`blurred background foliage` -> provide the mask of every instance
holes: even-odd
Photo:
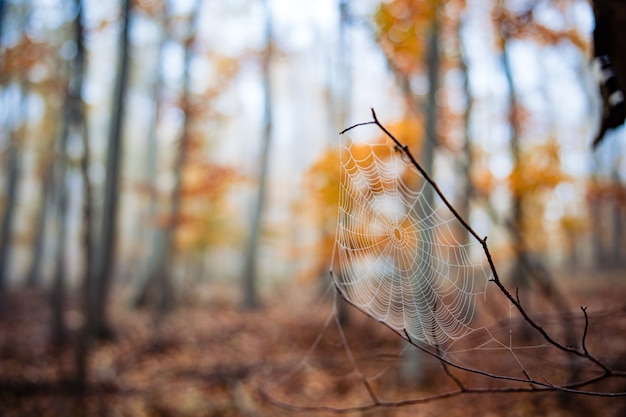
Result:
[[[339,143],[350,143],[356,154],[361,141],[385,142],[380,133],[338,133],[352,124],[369,120],[371,106],[396,137],[406,144],[479,233],[487,235],[498,263],[510,268],[512,279],[526,280],[516,273],[530,259],[549,270],[624,268],[624,131],[615,128],[595,152],[589,145],[598,128],[602,105],[592,62],[593,6],[586,0],[322,0],[313,2],[278,0],[195,1],[138,0],[119,2],[32,0],[0,0],[0,216],[0,287],[4,293],[25,286],[53,288],[53,308],[64,308],[66,296],[81,298],[85,287],[106,304],[105,292],[127,289],[137,306],[149,303],[164,311],[189,297],[198,283],[220,281],[237,288],[248,307],[274,290],[276,284],[324,279],[331,262],[339,187]],[[111,272],[99,278],[90,265],[107,265]],[[110,242],[102,237],[108,229],[116,230]]]

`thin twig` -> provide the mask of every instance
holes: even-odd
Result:
[[[587,311],[586,313],[587,307],[585,306],[581,306],[581,309],[583,313],[584,317],[584,328],[581,340],[581,346],[583,350],[583,352],[587,355],[589,354],[586,345],[586,338],[588,331],[588,326],[589,322],[588,320]]]
[[[347,132],[352,129],[356,128],[356,127],[368,125],[377,124],[375,121],[370,121],[368,122],[364,122],[353,125],[345,129],[339,133],[341,135]]]

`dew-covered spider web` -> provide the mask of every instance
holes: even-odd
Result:
[[[491,274],[480,256],[482,252],[475,242],[463,242],[465,234],[448,208],[438,201],[431,187],[414,168],[405,162],[399,150],[395,151],[386,144],[341,146],[341,167],[339,212],[336,239],[336,253],[338,260],[334,274],[336,287],[351,304],[400,333],[407,332],[411,339],[433,345],[442,345],[463,337],[473,330],[477,298],[484,296]]]
[[[340,146],[339,200],[334,254],[331,262],[332,294],[347,302],[321,303],[317,306],[331,306],[329,313],[307,354],[283,376],[277,379],[271,396],[277,403],[311,410],[360,411],[383,405],[416,404],[465,392],[483,393],[490,389],[516,393],[554,385],[573,386],[571,381],[596,378],[601,369],[581,365],[579,358],[552,344],[518,307],[522,304],[532,306],[534,312],[540,312],[540,328],[568,344],[578,344],[586,326],[582,316],[563,316],[543,296],[533,297],[525,292],[511,294],[501,283],[485,243],[454,209],[456,202],[447,198],[424,173],[399,143],[390,140],[385,142],[348,142]],[[410,387],[406,390],[397,384],[407,370],[424,375],[436,372],[442,376],[422,396]],[[436,365],[412,367],[410,353],[416,353]],[[348,304],[365,314],[347,314],[341,311]],[[316,314],[307,310],[307,318]]]

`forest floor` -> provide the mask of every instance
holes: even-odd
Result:
[[[305,396],[317,406],[365,404],[369,401],[341,343],[320,343],[311,348],[322,331],[332,304],[322,299],[319,287],[307,285],[278,289],[273,296],[264,297],[262,306],[253,310],[241,310],[231,287],[209,284],[194,291],[194,296],[171,312],[156,326],[152,309],[130,310],[121,292],[111,306],[111,321],[116,332],[114,340],[97,344],[90,358],[89,387],[79,396],[71,384],[74,367],[75,342],[72,338],[61,348],[50,344],[49,312],[46,294],[35,290],[17,290],[6,295],[0,318],[0,416],[78,416],[244,416],[248,417],[300,415],[304,416],[335,415],[329,411],[281,406],[280,401],[296,404]],[[604,398],[554,393],[462,395],[408,407],[377,407],[348,414],[359,416],[615,416],[626,415],[626,398]],[[614,306],[615,311],[624,312],[626,285],[622,272],[603,279],[571,279],[567,286],[578,290],[571,296],[574,303],[580,297],[600,307]],[[352,311],[349,322],[343,328],[352,355],[357,356],[382,346],[396,346],[399,338],[385,327]],[[418,397],[440,392],[441,378],[424,378],[419,388],[408,388],[393,378],[387,378],[387,391],[396,390]],[[626,362],[626,326],[614,328],[609,340],[622,365]],[[77,310],[69,308],[65,319],[75,334],[81,319]],[[305,360],[311,352],[321,355],[326,371]],[[306,371],[307,379],[293,376]]]

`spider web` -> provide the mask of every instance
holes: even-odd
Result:
[[[462,242],[463,233],[457,220],[446,206],[437,199],[432,187],[415,168],[404,161],[401,153],[385,144],[360,144],[356,146],[340,146],[341,167],[339,212],[336,239],[336,255],[339,266],[333,268],[334,283],[346,300],[375,319],[384,323],[400,334],[407,334],[413,340],[436,346],[448,345],[476,330],[472,324],[475,319],[477,300],[484,296],[492,274],[480,257],[481,249],[476,242]]]
[[[369,410],[379,406],[399,406],[433,401],[466,392],[522,392],[535,389],[532,384],[539,380],[544,387],[554,383],[566,386],[572,381],[597,378],[600,370],[585,366],[545,340],[505,295],[499,285],[484,242],[458,218],[440,192],[409,160],[410,154],[387,144],[353,142],[340,146],[340,191],[335,246],[331,269],[335,291],[326,293],[343,299],[366,315],[353,315],[343,324],[342,302],[320,303],[318,307],[331,309],[305,356],[271,385],[268,396],[275,404],[296,410],[348,412]],[[561,339],[580,334],[586,326],[580,317],[551,315],[551,309],[542,304],[541,327]],[[439,378],[429,393],[419,394],[398,384],[407,371]],[[543,298],[532,298],[524,292],[523,300],[536,306]],[[409,342],[398,343],[398,335]],[[381,327],[368,318],[386,324]],[[411,361],[418,363],[418,368],[412,368]],[[520,294],[516,292],[515,298],[519,304]]]

